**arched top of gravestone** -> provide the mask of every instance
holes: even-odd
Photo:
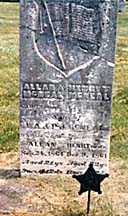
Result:
[[[98,52],[101,44],[102,30],[102,24],[100,20],[101,15],[99,5],[97,1],[93,4],[91,4],[91,1],[49,1],[39,0],[41,1],[33,0],[33,7],[31,11],[31,15],[32,19],[30,24],[33,31],[33,42],[35,50],[39,57],[49,65],[61,73],[65,78],[71,75],[76,72],[76,68],[80,69],[84,66],[81,65],[90,64],[91,58],[97,58]],[[78,54],[76,57],[76,52]]]
[[[29,5],[28,1],[25,7],[26,7],[28,11],[27,18],[27,27],[31,32],[30,38],[32,38],[32,43],[31,43],[34,48],[35,54],[40,62],[45,63],[48,67],[52,68],[53,73],[56,73],[58,77],[56,81],[52,79],[53,82],[60,82],[61,80],[68,79],[71,77],[80,77],[75,74],[84,69],[88,68],[102,57],[106,60],[110,56],[109,60],[113,62],[111,55],[112,46],[110,46],[109,41],[112,36],[115,23],[111,20],[115,20],[114,15],[115,14],[113,0],[86,0],[82,1],[76,0],[62,0],[64,1],[56,0],[33,0]],[[88,74],[87,69],[85,74]]]

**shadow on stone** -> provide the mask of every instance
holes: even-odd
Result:
[[[21,169],[0,169],[0,179],[6,179],[17,178],[21,177],[20,170]]]

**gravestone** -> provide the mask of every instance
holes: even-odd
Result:
[[[116,24],[117,2],[113,0],[37,0],[21,0],[20,45],[21,66],[20,73],[20,145],[21,171],[22,175],[59,174],[81,174],[85,172],[91,161],[97,173],[104,174],[108,172],[109,168],[108,159],[109,161],[109,150],[111,117],[112,85],[115,56]]]
[[[119,0],[119,4],[118,11],[121,13],[125,12],[126,0]]]

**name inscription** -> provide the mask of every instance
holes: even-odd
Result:
[[[96,101],[111,101],[111,86],[104,86],[106,85],[101,86],[97,85],[77,84],[70,84],[69,82],[68,86],[67,86],[63,84],[43,83],[28,83],[28,82],[23,84],[23,88],[22,93],[23,98],[39,98],[50,99],[54,99],[65,100],[63,99],[74,100],[72,99],[80,100],[80,99]]]

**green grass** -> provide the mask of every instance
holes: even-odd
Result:
[[[19,50],[18,46],[19,28],[18,26],[19,22],[19,4],[0,3],[0,151],[3,152],[14,150],[14,151],[18,149],[19,129],[18,130],[19,124],[19,111],[18,107],[19,95],[19,86],[18,88],[19,83],[18,79],[19,69],[19,61],[18,54]]]
[[[115,75],[114,84],[114,92],[113,103],[112,122],[112,126],[111,147],[111,157],[117,158],[128,159],[128,135],[127,137],[128,131],[128,29],[127,25],[128,21],[128,2],[127,4],[126,11],[124,14],[120,14],[118,17],[118,23],[117,40],[116,61]]]
[[[0,3],[0,152],[16,151],[18,150],[19,134],[19,70],[19,26],[18,28],[19,20],[19,4]],[[116,65],[114,83],[114,91],[112,119],[112,125],[111,148],[111,157],[118,158],[128,159],[128,136],[127,138],[128,130],[128,29],[127,25],[128,21],[128,5],[127,3],[126,13],[118,16],[118,29],[117,44],[116,61]]]

